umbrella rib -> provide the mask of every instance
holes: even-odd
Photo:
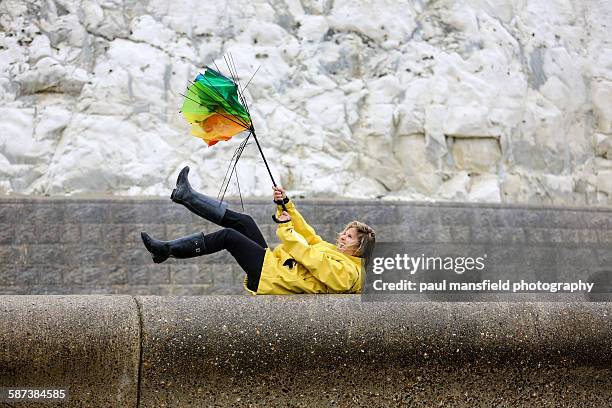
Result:
[[[235,65],[232,54],[228,51],[227,56],[224,56],[224,61],[225,61],[231,76],[237,86],[237,93],[239,98],[247,113],[250,118],[250,112],[249,107],[243,92],[246,87],[241,91],[237,71]],[[251,122],[251,128],[252,126],[252,120]],[[254,75],[250,78],[252,79]]]
[[[241,206],[241,207],[244,212],[244,205],[239,182],[238,170],[236,168],[235,174],[236,182],[238,190],[239,198],[240,198]]]
[[[236,80],[238,81],[238,74],[235,62],[234,61],[233,56],[230,52],[229,54],[229,58],[231,63],[236,76]]]
[[[257,73],[261,67],[261,65],[259,65],[259,66],[255,72],[251,77],[247,83],[247,84],[244,88],[243,86],[242,92],[244,92],[251,82],[254,77]]]
[[[227,56],[223,56],[233,81],[236,85],[236,89],[238,96],[248,115],[250,116],[250,112],[243,96],[240,89],[240,85],[237,72],[233,63],[233,59],[230,52],[228,52]]]
[[[221,74],[221,70],[220,69],[214,60],[213,58],[213,63],[217,69],[217,71],[220,75]]]
[[[222,182],[218,193],[217,195],[217,199],[221,201],[223,201],[225,194],[224,188],[228,179],[228,175],[232,166],[232,164],[236,156],[236,153],[238,149],[237,148],[233,156],[229,162]],[[223,190],[223,195],[221,195],[221,194]]]
[[[231,79],[234,83],[236,83],[236,79],[233,72],[232,73],[231,67],[230,67],[226,56],[224,54],[224,60],[228,69],[229,73],[229,75]]]
[[[230,71],[230,75],[235,83],[239,83],[238,82],[237,72],[236,72],[232,69],[233,67],[231,64],[231,53],[228,52],[227,56],[224,56],[225,61],[229,71]]]
[[[248,104],[245,97],[244,96],[243,91],[240,90],[240,87],[238,79],[237,73],[236,71],[235,77],[235,81],[237,85],[237,92],[240,100],[250,118],[250,112]],[[233,71],[229,64],[233,64],[233,59],[230,52],[229,54],[228,52],[229,57],[230,58],[226,60],[226,64],[228,65],[228,70]],[[234,76],[234,74],[231,75]],[[234,69],[235,71],[235,66]]]
[[[231,171],[228,178],[223,182],[221,189],[225,186],[223,193],[221,197],[221,202],[224,198],[226,193],[229,186],[229,183],[234,172],[236,168],[237,164],[246,145],[246,142],[250,136],[250,134],[240,145],[236,150],[234,155],[235,161],[233,157],[230,163]],[[233,166],[231,165],[233,160]],[[229,172],[229,167],[228,170]]]
[[[228,59],[229,63],[228,66],[229,68],[231,63],[231,67],[230,70],[231,72],[233,67],[234,74],[233,75],[235,76],[234,80],[237,85],[237,92],[241,101],[249,113],[243,93],[240,90],[240,85],[239,83],[237,71],[235,65],[232,54],[228,52]]]
[[[243,93],[240,89],[240,85],[238,77],[237,69],[236,69],[232,54],[228,52],[228,57],[226,63],[231,73],[233,68],[232,78],[233,76],[234,81],[237,85],[237,92],[240,100],[245,108],[250,117],[249,108]]]
[[[218,194],[218,198],[220,195],[221,191],[227,180],[229,171],[230,171],[231,163],[233,162],[237,155],[240,148],[240,147],[244,141],[235,149],[235,150],[231,159],[230,160],[228,167],[224,175],[219,193]]]
[[[229,183],[234,172],[236,172],[236,176],[237,174],[237,164],[243,152],[246,145],[245,143],[245,145],[241,145],[240,150],[232,168],[229,178],[224,191],[223,196],[224,197],[228,187],[229,187]]]
[[[231,164],[237,156],[239,153],[242,146],[245,145],[248,140],[248,135],[242,143],[236,148],[230,161],[222,182],[221,187],[220,189],[217,197],[219,197],[221,192],[222,189],[223,191],[223,187],[228,180],[228,174],[230,170],[231,166]]]
[[[240,90],[237,90],[239,97],[246,111],[250,118],[250,112],[248,104],[246,101],[246,99],[243,94]]]

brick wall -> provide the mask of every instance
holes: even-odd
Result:
[[[160,239],[172,239],[198,231],[211,232],[220,228],[192,214],[183,207],[167,199],[85,198],[5,198],[0,199],[0,294],[108,294],[175,295],[238,294],[245,293],[242,288],[243,272],[227,252],[185,260],[171,259],[161,265],[154,264],[141,242],[140,234],[143,230]],[[360,219],[376,228],[378,241],[401,242],[416,251],[427,248],[482,251],[495,254],[498,264],[508,269],[529,267],[544,273],[549,270],[571,273],[576,267],[587,268],[594,273],[612,269],[612,208],[537,207],[450,203],[409,203],[345,200],[295,200],[301,212],[323,238],[333,242],[335,235],[349,220]],[[243,210],[255,218],[270,246],[276,245],[275,226],[270,217],[275,207],[267,200],[246,200]],[[230,208],[241,211],[240,202],[230,201]]]

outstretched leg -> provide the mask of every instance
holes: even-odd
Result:
[[[185,166],[181,171],[177,179],[176,188],[172,191],[171,199],[175,202],[183,205],[188,209],[197,215],[218,225],[227,228],[231,228],[239,232],[258,244],[263,248],[267,248],[268,246],[260,230],[252,218],[248,215],[233,211],[227,208],[227,203],[221,202],[198,192],[191,188],[188,179],[189,167]]]
[[[171,241],[162,241],[154,239],[145,232],[141,232],[141,237],[146,248],[152,255],[153,261],[156,263],[161,263],[165,261],[170,257],[179,258],[179,259],[188,258],[199,256],[205,254],[204,233],[197,233]]]
[[[265,255],[265,248],[234,229],[225,228],[210,234],[199,233],[170,241],[162,241],[153,239],[145,232],[141,233],[143,243],[152,256],[155,263],[164,262],[168,257],[183,258],[189,258],[217,252],[224,249],[228,250],[248,276],[248,282],[247,287],[253,291],[257,290]]]
[[[269,247],[268,246],[259,228],[251,216],[228,209],[227,209],[224,216],[219,225],[226,228],[231,228],[239,232],[255,242],[264,249]]]
[[[236,230],[228,228],[225,228],[204,236],[207,253],[213,253],[226,249],[235,259],[240,266],[247,274],[248,278],[247,285],[251,290],[256,291],[258,286],[265,255],[265,249],[258,244]]]
[[[227,209],[227,203],[222,202],[197,192],[191,188],[188,179],[189,167],[185,166],[181,171],[177,179],[176,187],[172,192],[171,197],[172,201],[183,205],[192,212],[201,217],[219,225],[225,214]]]

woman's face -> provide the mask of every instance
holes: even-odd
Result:
[[[353,256],[355,252],[359,245],[359,241],[356,228],[352,227],[343,231],[340,235],[338,239],[338,244],[337,246],[339,251],[349,255]]]

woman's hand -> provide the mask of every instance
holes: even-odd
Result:
[[[275,187],[273,187],[274,192],[273,195],[273,199],[274,201],[278,201],[282,200],[287,197],[283,188],[279,186]]]
[[[287,211],[283,211],[281,216],[277,219],[282,222],[289,221],[291,220],[291,218]]]

